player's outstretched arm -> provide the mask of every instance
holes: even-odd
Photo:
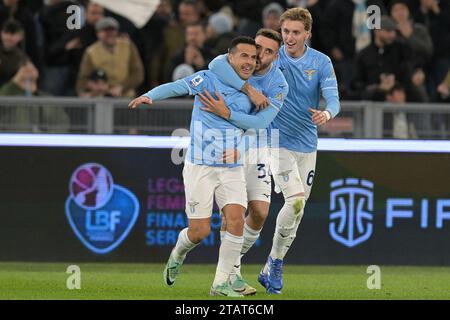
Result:
[[[155,101],[163,100],[169,98],[182,96],[189,95],[191,92],[188,86],[184,80],[181,79],[176,81],[161,85],[154,88],[145,94],[131,101],[128,108],[134,109],[141,104],[145,104],[150,105]]]
[[[217,99],[214,98],[209,92],[205,91],[203,94],[199,93],[200,100],[204,106],[201,109],[215,114],[223,118],[228,120],[235,125],[243,129],[266,129],[276,116],[279,110],[276,106],[272,106],[261,111],[254,115],[249,115],[244,113],[231,111],[226,105],[225,102],[219,92],[215,92]]]
[[[255,106],[258,109],[267,107],[269,105],[269,101],[266,96],[265,96],[242,79],[238,75],[229,63],[226,54],[218,56],[210,62],[208,66],[209,70],[216,74],[224,83],[232,87],[245,93],[249,98]]]
[[[151,105],[153,102],[149,97],[145,96],[141,96],[134,99],[129,103],[128,107],[131,109],[133,109],[137,107],[142,104],[144,104]]]

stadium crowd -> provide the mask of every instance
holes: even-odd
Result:
[[[46,0],[0,0],[1,41],[0,46],[0,95],[39,95],[95,97],[99,96],[132,97],[145,92],[159,84],[178,79],[205,68],[214,56],[226,52],[230,40],[237,35],[253,36],[260,27],[279,29],[278,18],[286,8],[300,6],[308,8],[314,20],[310,45],[331,56],[340,87],[341,100],[368,100],[398,102],[450,102],[450,0],[279,0],[212,1],[204,0],[161,0],[155,13],[144,27],[139,29],[127,19],[89,1]],[[67,29],[67,7],[75,3],[83,7],[84,23],[80,30]],[[366,8],[371,5],[378,5],[383,16],[381,30],[370,30],[366,24]]]

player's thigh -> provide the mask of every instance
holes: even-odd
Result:
[[[264,155],[256,158],[255,161],[246,161],[244,167],[245,176],[247,193],[248,202],[257,201],[265,202],[270,204],[271,196],[271,189],[272,179],[270,173],[269,158],[266,152]]]
[[[217,204],[221,212],[224,207],[229,204],[236,204],[241,206],[247,209],[247,201],[246,184],[243,166],[234,167],[220,168],[218,175],[218,185],[214,193]]]
[[[309,153],[298,153],[297,158],[298,170],[300,174],[300,177],[303,183],[305,192],[305,197],[306,201],[309,198],[314,181],[315,171],[316,165],[317,151]]]
[[[197,165],[186,162],[183,169],[183,176],[185,191],[186,205],[185,210],[189,219],[202,219],[211,217],[212,214],[214,191],[217,185],[217,175],[213,167],[201,165]]]
[[[271,150],[270,163],[270,168],[276,187],[280,189],[283,193],[284,198],[288,198],[305,192],[303,184],[297,163],[295,152],[288,150],[284,148],[277,149]]]

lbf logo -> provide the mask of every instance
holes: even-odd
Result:
[[[93,163],[89,163],[81,166],[76,169],[71,178],[69,186],[70,194],[66,202],[66,215],[70,225],[77,236],[84,245],[92,251],[99,254],[108,253],[117,247],[127,236],[136,222],[139,212],[139,204],[135,195],[128,190],[118,185],[114,185],[112,175],[106,168],[99,164]]]
[[[353,247],[369,239],[372,233],[373,229],[372,221],[373,217],[373,183],[367,180],[361,179],[350,178],[346,179],[341,179],[331,182],[330,205],[330,219],[329,230],[331,237],[335,240],[348,247]]]

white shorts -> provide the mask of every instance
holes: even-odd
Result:
[[[293,151],[283,148],[271,149],[270,163],[270,167],[274,180],[277,189],[282,190],[285,199],[298,193],[304,193],[306,201],[310,194],[313,183],[315,172],[316,158],[317,152],[303,153]]]
[[[186,213],[189,219],[198,219],[211,217],[213,208],[214,195],[220,210],[228,204],[238,204],[247,209],[247,199],[245,178],[244,174],[244,170],[242,166],[234,167],[216,167],[204,165],[197,165],[186,161],[183,170],[183,176],[186,200]]]
[[[244,166],[248,201],[254,201],[256,200],[270,203],[271,197],[271,179],[269,161],[269,150],[266,148],[260,148],[258,149],[249,149],[244,160]]]

